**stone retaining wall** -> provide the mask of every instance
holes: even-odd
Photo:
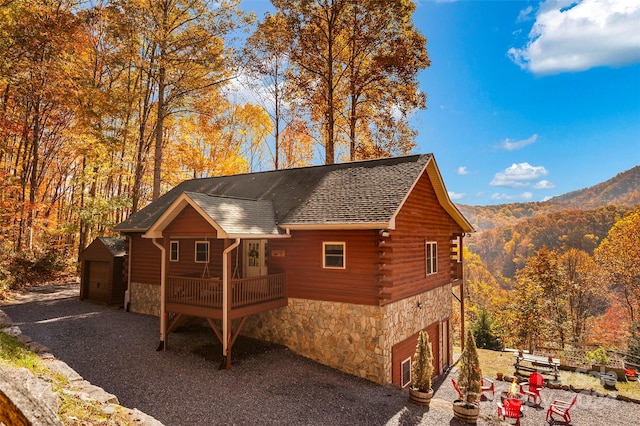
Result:
[[[0,425],[62,426],[63,422],[57,417],[58,405],[58,396],[53,390],[50,381],[36,376],[25,368],[0,367]],[[108,418],[110,413],[120,410],[124,410],[130,414],[131,424],[142,426],[163,426],[161,422],[146,414],[136,409],[130,409],[120,406],[117,397],[92,384],[85,380],[74,370],[64,362],[55,358],[45,346],[33,341],[27,336],[23,335],[19,327],[13,325],[12,320],[0,309],[0,332],[8,335],[23,343],[31,351],[39,355],[43,362],[44,366],[54,374],[58,374],[66,378],[66,383],[63,389],[59,390],[82,400],[93,400],[102,405],[104,417]]]

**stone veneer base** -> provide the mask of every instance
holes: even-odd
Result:
[[[451,285],[445,286],[383,306],[373,306],[290,298],[288,306],[249,317],[241,334],[255,338],[285,345],[297,353],[339,370],[361,377],[380,384],[392,383],[391,347],[434,323],[449,319],[451,315]]]
[[[160,315],[160,286],[158,285],[147,284],[132,282],[129,287],[130,296],[129,311],[132,312],[158,316]]]
[[[449,319],[451,315],[451,285],[446,285],[417,295],[382,306],[359,305],[345,303],[289,298],[288,306],[251,316],[247,320],[241,333],[246,336],[285,345],[295,352],[336,369],[382,384],[392,383],[392,346],[408,338],[433,323]],[[130,311],[159,316],[160,295],[159,286],[137,283],[130,283]]]

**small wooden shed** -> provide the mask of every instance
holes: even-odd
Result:
[[[124,297],[127,286],[126,279],[124,275],[124,265],[126,253],[126,238],[100,237],[94,240],[82,253],[80,257],[81,263],[81,282],[80,299],[120,306],[124,306]]]

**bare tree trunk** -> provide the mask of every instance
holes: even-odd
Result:
[[[153,191],[152,200],[156,200],[160,196],[161,174],[162,159],[163,149],[162,145],[163,141],[163,126],[165,111],[164,98],[165,80],[165,68],[161,67],[159,72],[158,95],[156,134],[155,142],[154,165]]]
[[[327,126],[325,164],[333,164],[335,160],[334,133],[335,120],[334,101],[334,77],[333,66],[334,62],[333,57],[333,23],[329,19],[327,29],[328,48],[327,57]]]
[[[163,148],[163,139],[165,108],[165,99],[164,99],[166,84],[165,78],[166,78],[165,58],[166,54],[166,41],[168,21],[168,8],[171,6],[165,1],[162,7],[163,16],[161,25],[161,35],[159,56],[158,60],[159,64],[158,87],[157,112],[156,135],[155,142],[154,163],[153,186],[153,191],[152,200],[156,200],[160,195],[161,175]]]

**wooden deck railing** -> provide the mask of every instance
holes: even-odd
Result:
[[[222,280],[218,278],[197,278],[185,276],[168,276],[166,280],[167,302],[206,307],[217,309],[222,309]],[[232,309],[265,302],[286,297],[286,284],[285,273],[256,277],[232,280]]]
[[[273,300],[286,297],[286,285],[285,274],[276,274],[271,275],[232,280],[232,308],[237,308]]]

